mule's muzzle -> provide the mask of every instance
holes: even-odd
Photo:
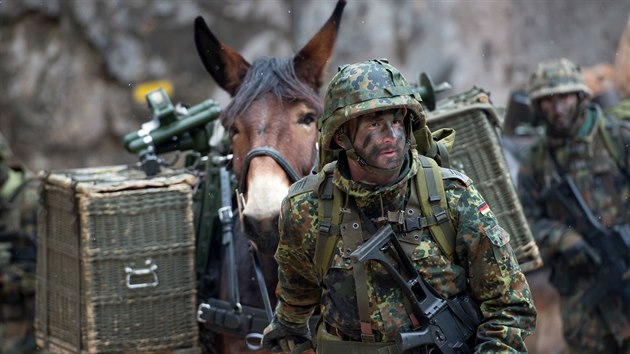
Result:
[[[273,255],[275,252],[279,242],[278,225],[278,216],[268,218],[260,219],[244,214],[242,219],[243,230],[247,238],[254,242],[259,252],[266,255]]]

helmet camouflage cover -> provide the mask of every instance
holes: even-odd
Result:
[[[334,136],[338,129],[346,122],[358,116],[385,109],[406,108],[409,113],[413,114],[414,126],[419,127],[424,126],[425,118],[420,95],[414,92],[398,69],[389,64],[388,59],[373,59],[367,61],[340,66],[337,73],[331,80],[326,91],[324,101],[324,112],[322,118],[318,121],[320,133],[320,148],[324,153],[340,149],[334,140]]]
[[[582,92],[587,96],[591,96],[591,92],[584,82],[579,67],[569,60],[565,58],[544,61],[538,64],[536,71],[531,75],[529,83],[529,96],[532,101],[549,95],[576,92]]]

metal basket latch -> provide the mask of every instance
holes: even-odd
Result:
[[[134,269],[128,266],[125,267],[126,277],[126,285],[129,289],[133,289],[151,287],[155,287],[159,284],[157,275],[156,271],[158,267],[157,264],[153,264],[151,259],[147,259],[145,262],[146,268]],[[143,276],[151,274],[152,276],[152,282],[138,283],[132,284],[132,276]]]

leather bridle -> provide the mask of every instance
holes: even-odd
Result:
[[[239,182],[239,189],[240,193],[246,193],[247,176],[251,160],[260,156],[267,156],[273,158],[285,172],[289,178],[291,184],[302,178],[292,167],[283,155],[276,149],[270,146],[260,146],[254,148],[247,153],[244,159]]]

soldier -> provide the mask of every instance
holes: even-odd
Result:
[[[37,352],[35,341],[33,323],[34,317],[35,263],[36,253],[35,249],[36,221],[36,213],[38,202],[38,181],[31,177],[27,171],[12,162],[13,158],[12,153],[4,137],[0,133],[0,354],[17,354]]]
[[[425,126],[425,115],[419,96],[411,90],[401,73],[384,58],[342,66],[330,82],[325,96],[323,116],[320,121],[322,156],[330,156],[334,150],[339,154],[338,160],[321,168],[319,173],[296,182],[283,202],[279,223],[280,241],[275,256],[279,266],[279,282],[276,293],[279,300],[273,320],[264,332],[263,346],[273,352],[286,351],[311,338],[307,322],[317,307],[322,313],[316,343],[317,353],[399,353],[395,341],[399,332],[412,332],[418,325],[402,289],[381,264],[376,262],[354,263],[348,256],[374,234],[373,228],[391,225],[417,272],[443,299],[455,299],[466,293],[480,308],[484,318],[470,327],[472,335],[469,345],[479,352],[526,352],[524,338],[534,330],[536,315],[528,285],[508,242],[510,236],[498,224],[487,204],[465,175],[441,168],[433,160],[417,154],[412,131]],[[436,185],[444,185],[431,193],[434,198],[441,194],[447,210],[430,215],[419,205],[426,195],[415,191],[427,187],[430,191]],[[448,254],[430,229],[453,225],[453,254]],[[438,171],[426,181],[416,177],[428,167],[427,172]],[[392,263],[401,259],[386,253]],[[417,221],[416,228],[404,226]],[[427,182],[436,175],[439,181]]]
[[[584,83],[578,66],[565,58],[541,62],[531,76],[529,86],[530,105],[535,114],[544,122],[545,133],[529,147],[519,172],[518,192],[524,209],[543,255],[544,262],[551,267],[550,280],[559,293],[564,336],[571,353],[629,353],[630,326],[629,321],[628,282],[626,277],[624,286],[623,272],[627,273],[629,235],[625,236],[625,246],[607,248],[611,254],[602,253],[600,248],[612,240],[611,231],[630,222],[630,175],[628,147],[630,143],[630,128],[626,124],[611,117],[605,117],[597,105],[589,103],[590,91]],[[601,272],[611,268],[606,264],[615,263],[618,270],[603,277]],[[607,291],[616,288],[622,291]],[[600,292],[597,296],[592,290]]]

